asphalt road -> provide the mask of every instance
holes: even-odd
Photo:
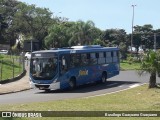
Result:
[[[148,83],[149,76],[147,75],[140,77],[138,75],[136,71],[121,71],[119,75],[112,78],[108,79],[108,82],[105,84],[92,84],[81,86],[74,90],[70,91],[59,91],[61,90],[52,91],[48,93],[45,92],[37,89],[33,89],[16,93],[0,95],[0,103],[3,104],[22,103],[37,102],[59,100],[70,99],[75,98],[79,98],[88,97],[97,96],[105,94],[109,94],[123,90],[135,87],[141,85],[145,83]]]

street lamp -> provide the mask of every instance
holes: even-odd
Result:
[[[133,11],[133,12],[132,16],[133,14],[132,19],[132,28],[131,41],[131,54],[132,52],[133,40],[133,30],[134,18],[134,7],[137,5],[132,5]]]

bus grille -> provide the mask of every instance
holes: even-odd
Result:
[[[41,89],[45,89],[49,88],[49,85],[34,85],[38,88]]]

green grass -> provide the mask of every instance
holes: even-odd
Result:
[[[147,85],[145,85],[143,86],[125,91],[113,94],[96,97],[86,98],[76,99],[66,100],[56,101],[40,102],[24,104],[20,104],[0,105],[0,108],[3,110],[25,110],[23,111],[30,110],[40,110],[44,111],[53,110],[57,110],[76,111],[82,111],[80,110],[92,111],[96,110],[97,111],[102,110],[100,111],[107,110],[115,110],[119,111],[124,110],[128,111],[147,110],[151,111],[160,109],[160,89],[149,89],[148,90]]]
[[[146,88],[149,86],[145,85],[140,87],[135,88],[125,91],[117,93],[106,95],[96,97],[84,98],[77,99],[63,100],[56,101],[40,102],[30,103],[16,104],[12,104],[4,105],[0,104],[0,106],[1,110],[6,111],[55,111],[159,111],[160,109],[160,89],[150,89]],[[126,118],[124,119],[135,120],[140,120],[138,119],[145,120],[153,120],[156,118],[149,118],[143,117],[145,118],[138,118],[134,117],[132,118]],[[73,118],[67,118],[71,120],[77,119],[77,120],[81,119],[86,120],[90,120],[91,118],[83,118],[84,117],[75,118],[71,117]],[[120,120],[125,118],[113,118],[113,120]],[[109,120],[111,118],[105,118],[101,117],[103,118],[98,118],[98,119],[107,119]],[[57,117],[53,119],[67,119],[65,118],[60,118]],[[92,119],[98,120],[97,119],[97,118],[92,118]],[[51,118],[44,118],[48,120]]]
[[[140,69],[140,63],[138,62],[133,62],[131,63],[127,61],[124,61],[120,63],[120,66],[121,70],[136,70]]]
[[[1,55],[0,58],[0,80],[4,80],[8,79],[13,78],[13,66],[14,68],[14,77],[20,74],[21,72],[22,74],[22,63],[19,63],[19,57],[13,56],[12,57],[7,55]],[[13,58],[14,60],[14,66],[13,63]],[[1,74],[2,72],[2,76]]]

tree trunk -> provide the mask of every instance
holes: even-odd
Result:
[[[151,73],[150,79],[149,82],[149,88],[155,88],[156,86],[156,73]]]

